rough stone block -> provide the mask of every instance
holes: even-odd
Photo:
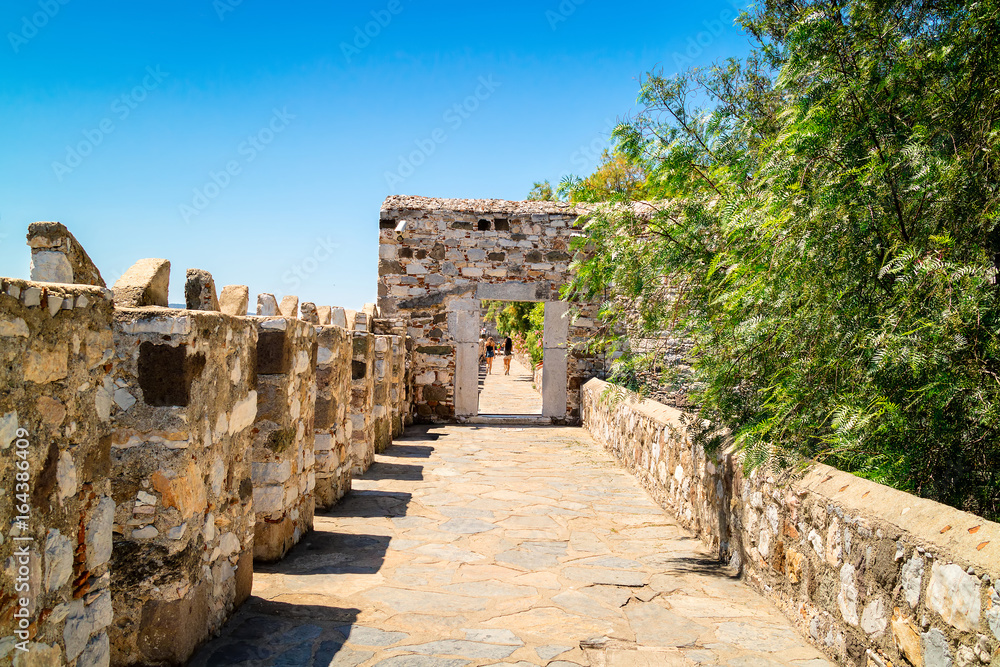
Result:
[[[330,325],[348,329],[348,323],[346,310],[343,308],[335,307],[331,309],[331,316]]]
[[[273,294],[266,293],[258,294],[257,307],[257,316],[268,317],[277,316],[281,314],[276,298]]]
[[[292,318],[299,318],[299,300],[297,296],[289,295],[283,297],[279,306],[279,311],[282,316]]]
[[[9,568],[0,577],[0,587],[7,598],[3,635],[10,640],[14,629],[10,617],[18,608],[14,589],[15,551],[27,545],[32,569],[28,575],[32,642],[25,664],[67,665],[101,637],[111,620],[108,561],[112,540],[114,502],[108,473],[111,426],[109,413],[114,351],[111,329],[113,308],[108,290],[94,286],[37,283],[3,278],[0,282],[0,435],[0,486],[9,494],[0,504],[0,525],[4,526],[0,550],[0,561]],[[29,500],[31,518],[26,529],[14,525],[20,502],[15,495],[18,484],[26,484],[31,493]],[[50,297],[60,301],[86,299],[86,304],[53,318],[41,304]],[[89,586],[87,601],[79,599],[80,581]],[[27,470],[16,467],[23,460]],[[58,609],[63,613],[41,613]]]
[[[329,306],[319,306],[317,310],[318,324],[325,326],[331,324],[332,312],[332,308]]]
[[[116,428],[110,439],[112,485],[117,504],[114,519],[115,540],[111,568],[115,575],[112,586],[116,622],[108,629],[113,664],[184,664],[199,644],[215,634],[245,596],[233,574],[253,548],[251,458],[252,428],[257,411],[255,363],[256,330],[250,319],[206,311],[154,309],[117,309],[114,326],[116,360],[113,387],[134,392],[144,399],[114,415]]]
[[[300,311],[302,316],[299,318],[308,323],[319,325],[320,324],[320,320],[316,305],[311,302],[305,302],[301,304]]]
[[[253,430],[252,471],[255,503],[254,559],[261,562],[273,562],[281,559],[300,538],[311,530],[315,503],[313,494],[308,489],[308,481],[314,473],[314,413],[317,400],[316,374],[318,351],[316,327],[304,321],[289,317],[280,319],[251,318],[258,330],[257,374],[258,406]],[[280,321],[283,325],[282,331],[268,328]]]
[[[113,286],[114,300],[116,307],[123,308],[134,308],[150,306],[168,307],[170,263],[164,259],[142,259],[135,263]]]
[[[31,271],[31,280],[41,282],[69,283],[107,287],[99,271],[82,246],[63,224],[56,222],[36,222],[29,225],[27,240],[32,250]]]
[[[199,269],[188,269],[186,273],[185,296],[186,306],[188,310],[220,311],[215,282],[210,272]]]
[[[245,316],[248,314],[249,300],[249,288],[245,285],[227,285],[222,288],[220,299],[220,310],[225,314],[235,316]]]

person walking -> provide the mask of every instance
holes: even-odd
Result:
[[[504,356],[504,375],[509,375],[513,350],[513,342],[510,336],[507,334],[502,344],[502,348]]]
[[[487,374],[491,374],[493,362],[496,351],[496,341],[491,335],[486,342],[486,352]]]

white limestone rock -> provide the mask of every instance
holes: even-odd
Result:
[[[926,606],[937,613],[948,623],[961,631],[970,632],[978,629],[980,620],[980,583],[977,577],[967,574],[965,570],[956,564],[943,565],[936,561],[932,566],[926,594]]]
[[[858,591],[854,566],[848,563],[843,565],[840,571],[840,586],[837,599],[839,608],[844,619],[848,623],[855,626],[859,626],[859,621],[857,608],[858,598]]]
[[[45,573],[45,588],[50,593],[57,590],[69,581],[73,573],[74,544],[70,538],[61,534],[58,529],[50,529],[47,534],[44,553]]]

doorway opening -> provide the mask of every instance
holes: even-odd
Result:
[[[485,416],[495,415],[512,416],[542,416],[543,337],[545,317],[545,303],[484,300],[480,304],[481,321],[478,362],[478,414]]]

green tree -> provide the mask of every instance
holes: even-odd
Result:
[[[625,198],[593,215],[577,248],[588,251],[569,296],[611,294],[602,311],[610,331],[679,332],[695,342],[695,399],[704,418],[732,430],[750,465],[783,466],[804,456],[819,457],[841,468],[994,518],[1000,517],[1000,225],[1000,173],[1000,11],[996,2],[769,0],[739,19],[757,45],[749,57],[669,78],[652,72],[641,85],[641,112],[616,128],[617,152],[642,169],[645,195],[658,203],[649,210],[632,206]],[[621,370],[650,361],[625,356]]]
[[[517,348],[525,350],[529,355],[534,364],[542,362],[542,335],[544,324],[544,302],[514,302],[488,301],[484,303],[487,311],[486,320],[496,323],[498,332],[502,335],[509,335],[514,341]]]
[[[542,182],[535,182],[527,197],[527,201],[557,201],[558,199],[549,181],[546,180]]]

